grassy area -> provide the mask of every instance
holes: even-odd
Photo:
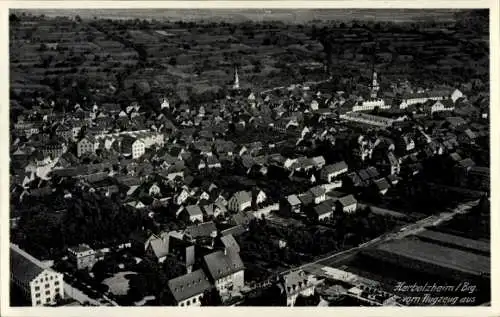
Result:
[[[129,287],[129,281],[128,276],[133,275],[137,274],[137,273],[130,271],[126,271],[124,272],[120,272],[116,273],[113,277],[107,278],[102,282],[107,285],[112,293],[115,295],[126,295],[128,291]]]

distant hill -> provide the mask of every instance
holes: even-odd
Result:
[[[43,14],[48,17],[63,16],[79,16],[83,19],[93,19],[94,17],[108,19],[151,19],[177,21],[181,20],[188,21],[238,22],[251,21],[256,22],[278,20],[287,23],[303,23],[315,20],[328,21],[334,20],[339,21],[345,21],[356,20],[365,21],[369,20],[376,21],[411,22],[433,19],[440,20],[453,20],[456,13],[465,10],[445,9],[301,9],[297,10],[281,9],[29,9],[13,9],[13,13],[20,13],[24,12],[39,15]]]

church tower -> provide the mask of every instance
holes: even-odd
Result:
[[[371,94],[371,98],[376,100],[379,89],[379,85],[377,79],[377,74],[374,70],[372,77]]]
[[[235,71],[234,80],[233,89],[240,89],[239,81],[238,70],[237,72],[237,67],[235,67]]]

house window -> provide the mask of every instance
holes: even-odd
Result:
[[[193,303],[196,303],[196,298],[193,298]]]
[[[49,284],[45,284],[45,288],[49,288],[51,286]]]
[[[36,302],[36,305],[40,305],[41,303],[40,299],[39,301],[38,299]]]
[[[35,291],[39,291],[40,289],[40,287],[39,286],[35,286]]]
[[[55,288],[55,292],[58,293],[59,293],[60,288]]]
[[[49,299],[48,297],[46,300],[46,303],[50,303],[51,301],[50,297]]]
[[[45,295],[50,295],[50,290],[47,290],[45,293]]]
[[[35,296],[36,298],[40,297],[40,293],[36,293]]]
[[[183,307],[184,305],[184,303],[182,303],[179,305]]]
[[[57,285],[55,286],[59,285],[59,281],[55,281],[54,285]]]
[[[187,306],[190,306],[190,302],[189,299],[186,303]]]

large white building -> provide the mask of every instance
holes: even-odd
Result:
[[[388,127],[392,125],[395,120],[389,118],[373,115],[363,113],[353,112],[349,112],[344,114],[340,115],[340,118],[349,121],[361,123],[379,127]]]
[[[355,104],[352,108],[352,111],[356,112],[359,111],[371,111],[378,107],[378,108],[383,109],[390,109],[392,105],[387,105],[383,99],[368,99],[370,100],[365,100],[360,103]]]
[[[10,244],[10,280],[21,290],[32,306],[36,306],[51,305],[56,303],[57,298],[64,298],[63,274],[55,271],[37,259],[27,253],[14,244]]]
[[[142,156],[145,152],[146,147],[143,141],[140,140],[130,136],[127,136],[123,138],[121,142],[121,146],[122,154],[126,155],[130,155],[133,159],[136,159]]]
[[[105,140],[111,144],[115,141],[119,139],[132,139],[137,140],[143,143],[145,150],[156,145],[161,146],[165,145],[165,138],[163,133],[156,132],[148,130],[137,130],[135,131],[125,131],[113,133],[107,133],[99,134],[94,136],[96,140]]]
[[[91,136],[86,136],[86,137],[80,140],[77,144],[77,154],[80,158],[83,154],[88,153],[95,153],[97,148],[99,147],[99,143],[96,138],[95,138]]]
[[[402,101],[400,105],[400,109],[406,109],[408,106],[421,103],[424,103],[430,100],[438,101],[450,99],[454,103],[460,98],[464,97],[463,93],[460,90],[456,89],[453,91],[432,91],[414,94],[408,94],[403,96]]]

